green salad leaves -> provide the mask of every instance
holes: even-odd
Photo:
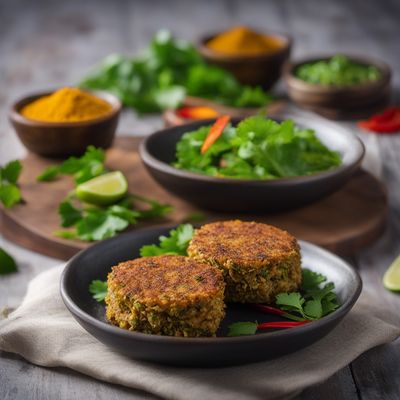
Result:
[[[205,63],[193,45],[185,41],[175,39],[168,31],[162,30],[155,35],[148,48],[142,56],[134,58],[117,55],[112,55],[106,58],[94,71],[81,81],[80,85],[85,88],[106,90],[115,94],[126,107],[130,107],[141,113],[155,112],[169,108],[175,108],[179,106],[186,95],[202,97],[235,107],[259,107],[267,105],[272,99],[270,95],[266,93],[259,87],[254,88],[242,85],[227,71]]]
[[[362,64],[354,61],[343,55],[338,54],[326,60],[322,60],[303,64],[298,67],[295,71],[295,75],[299,78],[309,83],[333,86],[347,86],[359,84],[371,81],[375,81],[380,78],[381,74],[378,68],[374,66]]]
[[[307,175],[327,170],[339,166],[341,162],[341,157],[337,152],[329,150],[316,136],[314,130],[297,128],[293,121],[289,120],[279,123],[261,116],[254,116],[241,121],[237,127],[227,126],[222,134],[210,148],[202,155],[200,151],[202,145],[210,130],[210,126],[204,126],[195,131],[184,134],[176,146],[176,161],[172,164],[178,168],[207,175],[232,178],[253,179],[271,179]]]

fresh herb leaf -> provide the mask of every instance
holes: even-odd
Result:
[[[76,184],[82,183],[102,174],[106,171],[104,164],[105,158],[104,150],[89,145],[83,156],[79,158],[75,157],[70,157],[58,166],[51,166],[45,169],[36,179],[39,181],[53,181],[59,174],[68,175],[73,175]]]
[[[206,217],[203,213],[199,212],[194,212],[189,214],[181,221],[187,223],[196,222],[201,222],[205,220],[206,218]]]
[[[233,336],[238,336],[253,335],[256,333],[258,324],[256,323],[258,322],[237,322],[230,325],[229,326],[228,336],[232,337]]]
[[[78,209],[73,206],[70,200],[64,200],[64,201],[60,203],[58,211],[61,219],[61,226],[64,227],[68,227],[72,226],[82,219],[82,211]]]
[[[4,275],[12,273],[17,272],[17,266],[15,261],[5,250],[0,247],[0,275]]]
[[[90,283],[89,287],[89,291],[92,295],[92,296],[96,301],[100,302],[104,301],[104,300],[107,295],[108,288],[107,286],[107,282],[105,281],[98,280],[94,280]]]
[[[36,179],[41,182],[46,182],[54,180],[60,172],[60,170],[59,166],[49,166],[49,167],[42,171],[42,172]]]
[[[0,200],[6,208],[10,208],[21,201],[21,194],[20,190],[17,185],[17,182],[22,169],[22,165],[18,160],[14,160],[5,165],[4,167],[0,167]]]
[[[141,247],[140,252],[141,257],[149,256],[153,256],[165,254],[176,255],[187,255],[187,248],[191,239],[192,239],[194,233],[194,229],[192,225],[188,224],[182,224],[177,227],[169,232],[169,236],[160,236],[159,238],[160,244],[158,245],[153,244],[149,245],[145,245]]]
[[[11,184],[16,184],[18,180],[20,174],[22,170],[22,166],[20,162],[21,161],[15,160],[10,162],[0,169],[0,180],[2,181],[6,181]]]

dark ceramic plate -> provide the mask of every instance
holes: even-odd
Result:
[[[331,170],[306,176],[267,180],[235,179],[212,177],[178,169],[169,165],[175,160],[176,144],[184,133],[195,130],[201,126],[211,124],[214,120],[206,120],[170,128],[153,133],[142,142],[139,150],[142,161],[154,179],[168,191],[189,202],[203,208],[217,211],[236,212],[271,212],[297,208],[315,201],[336,191],[346,183],[360,166],[364,153],[364,147],[362,143],[355,135],[335,124],[315,119],[303,119],[296,118],[296,123],[300,126],[304,126],[314,129],[318,137],[328,148],[338,151],[342,157],[342,165]],[[239,120],[234,118],[233,123],[237,124]]]
[[[166,364],[192,366],[216,366],[240,364],[265,360],[296,351],[309,345],[320,339],[332,330],[350,310],[356,301],[361,291],[361,280],[356,271],[346,262],[329,252],[306,242],[300,242],[303,260],[303,266],[324,274],[335,283],[336,291],[342,305],[338,310],[318,321],[288,330],[278,330],[261,333],[253,336],[225,337],[228,325],[238,321],[276,321],[280,318],[256,312],[246,305],[228,304],[227,314],[215,338],[187,338],[152,335],[129,331],[107,324],[105,317],[105,307],[92,299],[88,291],[89,283],[95,279],[105,280],[112,266],[120,262],[139,257],[139,248],[144,244],[157,243],[159,235],[168,233],[170,228],[153,228],[130,232],[102,242],[83,251],[70,260],[63,273],[61,280],[61,295],[68,309],[80,324],[91,334],[106,345],[125,355],[137,359]]]

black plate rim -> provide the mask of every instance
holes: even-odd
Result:
[[[204,120],[192,122],[187,124],[163,129],[154,132],[143,139],[139,146],[139,154],[144,164],[161,172],[181,178],[189,179],[226,185],[236,184],[239,185],[270,186],[284,186],[308,183],[323,180],[352,170],[360,165],[365,153],[365,146],[361,140],[350,132],[347,133],[352,139],[355,147],[357,145],[357,156],[350,163],[341,165],[332,169],[308,175],[271,179],[242,179],[215,177],[176,168],[160,160],[152,155],[148,149],[149,142],[158,136],[166,135],[170,132],[179,129],[185,128],[185,133],[216,121],[216,119],[204,119]],[[341,135],[346,135],[344,127],[337,127]],[[233,121],[237,123],[240,119],[234,117]]]
[[[117,242],[121,236],[125,236],[139,234],[144,231],[150,231],[160,229],[172,229],[177,226],[173,225],[168,227],[151,227],[142,229],[140,231],[131,231],[95,244],[83,250],[70,259],[63,270],[60,281],[60,291],[63,302],[73,316],[84,321],[88,324],[93,326],[97,329],[105,331],[109,334],[115,335],[127,339],[134,339],[149,343],[168,344],[172,342],[187,345],[197,344],[202,345],[213,345],[217,343],[227,344],[264,341],[266,337],[292,337],[297,334],[306,334],[315,330],[322,328],[335,320],[343,318],[351,309],[357,300],[362,290],[362,281],[360,275],[351,265],[341,258],[327,250],[306,241],[298,240],[300,246],[306,246],[317,252],[339,259],[350,273],[356,282],[356,286],[353,292],[345,302],[335,311],[319,320],[291,329],[281,330],[272,332],[260,333],[256,335],[229,337],[210,337],[188,338],[148,334],[126,330],[103,322],[93,317],[81,309],[72,299],[69,295],[67,285],[67,277],[71,272],[75,264],[85,252],[96,251],[99,247]]]

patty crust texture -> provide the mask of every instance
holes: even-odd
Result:
[[[261,223],[233,220],[206,224],[196,231],[189,245],[188,252],[190,257],[218,268],[223,274],[226,285],[225,298],[227,302],[256,303],[273,303],[278,293],[295,291],[301,283],[301,260],[300,249],[296,239],[287,232],[275,227]]]
[[[168,255],[146,257],[124,262],[114,266],[108,276],[108,293],[105,301],[107,306],[106,313],[108,320],[113,324],[125,329],[146,333],[188,337],[205,336],[214,336],[224,315],[224,291],[225,285],[222,273],[213,267],[209,265],[188,257]]]

